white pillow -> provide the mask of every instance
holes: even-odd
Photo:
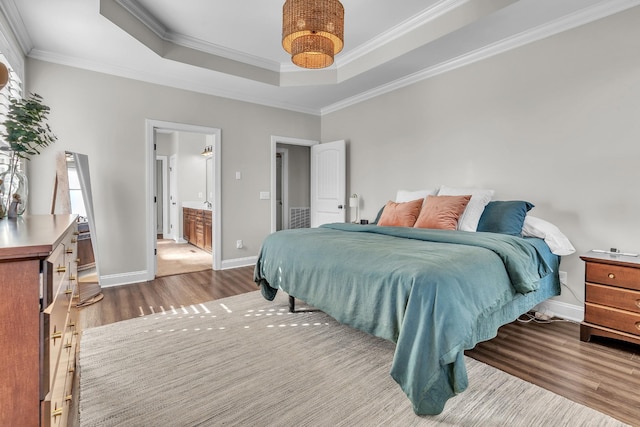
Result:
[[[398,190],[395,201],[397,203],[402,203],[411,201],[416,200],[421,198],[424,199],[429,195],[437,195],[437,189],[429,189],[427,190],[408,191],[406,190]]]
[[[472,196],[463,213],[459,219],[457,229],[459,230],[475,232],[477,228],[480,218],[486,206],[491,200],[495,190],[467,188],[457,188],[441,186],[438,195],[446,195],[453,196],[470,195]]]
[[[526,215],[523,226],[522,233],[523,236],[540,238],[544,240],[554,254],[561,256],[573,254],[575,250],[569,240],[558,228],[558,227],[542,219],[528,215]]]

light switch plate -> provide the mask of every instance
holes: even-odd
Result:
[[[260,192],[260,199],[262,200],[266,200],[270,199],[270,192]]]

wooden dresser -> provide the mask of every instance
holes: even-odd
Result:
[[[75,307],[77,267],[77,230],[76,215],[35,215],[17,218],[0,220],[0,314],[0,365],[2,369],[0,380],[0,426],[66,426],[72,391],[76,357],[77,331],[76,325],[77,311]]]
[[[640,259],[636,257],[598,253],[592,251],[580,257],[585,263],[585,314],[584,321],[581,325],[581,341],[589,341],[592,335],[618,339],[634,343],[640,345]]]

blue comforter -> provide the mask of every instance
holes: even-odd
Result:
[[[330,224],[317,228],[279,231],[267,237],[263,244],[255,270],[255,279],[267,299],[273,299],[278,288],[329,314],[340,322],[397,343],[390,374],[411,400],[415,412],[420,415],[440,413],[449,398],[466,389],[468,384],[463,350],[473,348],[477,342],[492,338],[500,325],[507,323],[542,300],[558,293],[558,285],[554,279],[554,290],[538,290],[545,276],[549,275],[557,265],[544,243],[502,234],[355,225],[351,224]]]

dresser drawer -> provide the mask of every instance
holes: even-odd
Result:
[[[48,376],[49,387],[42,390],[46,393],[49,390],[54,380],[53,376],[59,363],[60,356],[65,344],[65,336],[72,327],[75,332],[75,325],[76,313],[75,309],[71,309],[73,303],[72,299],[75,286],[67,283],[60,287],[58,294],[54,296],[54,300],[43,312],[44,319],[43,346],[45,350],[43,363],[48,364],[43,371],[43,375]],[[43,386],[47,380],[43,378]]]
[[[52,303],[62,286],[65,286],[68,281],[69,265],[65,251],[65,247],[61,243],[46,260],[47,265],[46,269],[49,273],[50,278],[47,282],[47,290],[46,294],[47,298],[44,302],[44,307]]]
[[[69,408],[69,404],[65,400],[65,391],[67,375],[62,369],[55,374],[51,390],[42,403],[42,420],[41,425],[44,427],[66,427],[68,418]]]
[[[635,335],[640,336],[640,313],[635,313],[610,307],[600,305],[587,302],[585,305],[585,316],[584,320],[589,323],[603,326]]]
[[[631,290],[595,284],[590,283],[586,283],[586,301],[588,302],[616,308],[633,312],[640,313],[640,291]]]
[[[588,262],[586,265],[585,278],[587,282],[605,284],[631,289],[640,290],[640,268],[635,268],[605,264]]]

